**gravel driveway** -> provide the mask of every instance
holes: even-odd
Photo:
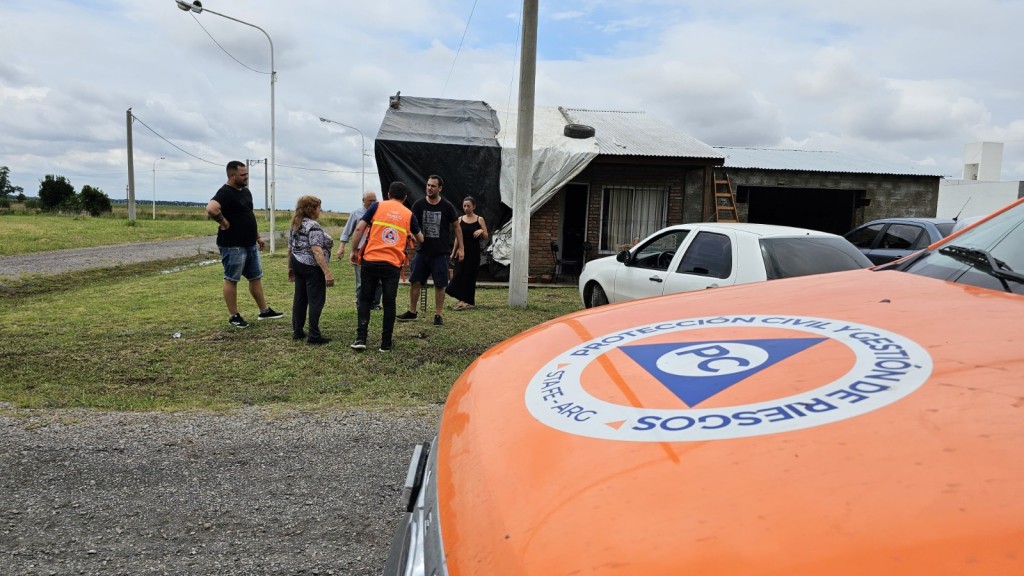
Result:
[[[0,574],[112,574],[123,575],[146,574],[317,574],[372,575],[381,571],[400,512],[399,493],[413,445],[432,437],[441,409],[394,412],[331,411],[311,412],[249,408],[226,414],[109,413],[77,410],[23,411],[0,405]]]
[[[227,413],[118,413],[78,410],[20,410],[0,404],[0,575],[133,575],[138,574],[213,575],[306,574],[379,575],[400,514],[399,493],[413,445],[433,437],[441,407],[381,412],[247,408]],[[61,272],[210,253],[216,259],[215,237],[79,249],[0,258],[0,277]]]
[[[177,258],[207,254],[219,259],[215,236],[207,236],[187,239],[61,250],[48,252],[0,257],[0,277],[17,277],[22,274],[56,274],[87,269],[111,267],[151,261]]]

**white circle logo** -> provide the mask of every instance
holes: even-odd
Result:
[[[769,358],[768,352],[762,348],[747,344],[727,342],[683,346],[659,357],[655,366],[662,371],[679,376],[700,377],[711,375],[726,375],[746,372],[762,366]]]
[[[571,434],[601,439],[644,442],[704,441],[765,435],[819,426],[865,414],[892,404],[914,392],[931,376],[932,358],[922,346],[898,334],[872,326],[821,318],[781,315],[742,315],[679,319],[634,327],[592,339],[559,354],[534,375],[527,387],[525,400],[528,410],[540,423]],[[734,406],[707,408],[699,407],[703,401],[756,373],[827,341],[838,342],[853,351],[854,364],[843,376],[812,389],[785,397]],[[587,366],[615,349],[623,352],[690,408],[669,409],[617,404],[592,396],[580,381]],[[664,335],[728,327],[733,335],[745,328],[758,329],[757,339],[665,343]],[[765,338],[766,328],[787,330],[777,338]],[[808,337],[794,339],[790,331],[804,332]],[[801,379],[813,379],[813,374],[800,372]],[[643,341],[661,336],[651,344]]]

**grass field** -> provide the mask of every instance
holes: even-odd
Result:
[[[453,381],[483,351],[514,334],[581,307],[575,290],[563,288],[530,289],[527,309],[509,309],[507,288],[479,289],[476,310],[446,313],[444,327],[433,328],[428,318],[396,325],[395,350],[385,356],[373,349],[359,355],[348,348],[356,326],[353,269],[346,263],[331,261],[338,285],[330,289],[321,328],[334,341],[319,348],[291,340],[290,314],[292,285],[287,281],[284,254],[264,258],[264,284],[270,305],[286,313],[284,320],[256,321],[256,307],[244,286],[239,287],[239,309],[252,325],[242,330],[230,328],[221,295],[222,277],[219,263],[195,258],[48,277],[29,277],[0,286],[0,400],[21,407],[83,407],[122,410],[224,409],[244,405],[275,405],[388,407],[442,403]],[[371,349],[379,342],[381,313],[375,311],[371,325]],[[408,287],[399,289],[399,310],[408,299]],[[101,227],[119,225],[101,218],[88,221]],[[43,221],[46,228],[64,226],[66,221]],[[179,229],[190,227],[188,221],[174,221]],[[1,216],[0,226],[7,229],[7,216]],[[93,228],[84,227],[81,233],[92,234]]]
[[[137,210],[135,223],[130,223],[127,218],[127,207],[116,205],[112,214],[99,217],[22,213],[0,214],[0,256],[39,252],[62,249],[175,239],[216,234],[217,225],[206,217],[205,208],[157,205],[157,219],[152,219],[152,212],[148,210]],[[323,213],[321,223],[326,227],[339,227],[344,225],[348,215],[336,213]],[[276,216],[276,230],[288,230],[291,213],[278,210]],[[262,211],[257,213],[261,231],[267,233],[269,225]]]

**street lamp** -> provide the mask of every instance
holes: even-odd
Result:
[[[356,131],[361,136],[361,184],[360,195],[366,192],[365,185],[365,142],[363,133],[358,129],[352,126],[322,117],[318,119],[324,123],[330,123],[337,124]]]
[[[271,59],[271,78],[270,82],[271,92],[271,140],[270,163],[270,253],[273,254],[275,250],[275,210],[276,206],[275,149],[275,93],[276,73],[274,63],[274,52],[272,39],[266,31],[258,26],[203,7],[200,0],[194,0],[191,4],[184,0],[175,0],[180,10],[198,13],[208,12],[251,27],[257,29],[265,35],[270,45]]]
[[[165,157],[160,157],[153,160],[153,194],[152,213],[152,217],[155,221],[156,217],[156,209],[155,205],[156,195],[156,171],[155,169],[157,161],[160,160],[165,159]]]

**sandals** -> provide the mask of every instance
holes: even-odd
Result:
[[[475,307],[474,305],[462,303],[460,303],[453,306],[452,310],[457,311],[467,310]]]

